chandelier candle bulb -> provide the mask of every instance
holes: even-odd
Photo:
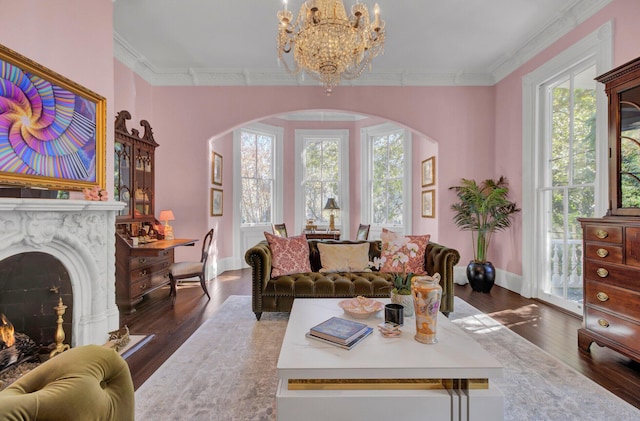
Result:
[[[379,27],[379,16],[380,12],[379,5],[376,3],[374,6],[374,14],[375,16],[374,27],[377,28]]]

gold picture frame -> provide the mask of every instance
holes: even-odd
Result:
[[[429,158],[422,161],[422,187],[427,187],[435,184],[435,155]]]
[[[435,218],[435,189],[430,189],[432,190],[427,190],[422,192],[422,217],[427,218]]]
[[[0,66],[5,69],[2,76],[5,82],[15,88],[2,94],[5,105],[5,116],[15,122],[10,135],[13,147],[0,149],[0,184],[27,187],[38,187],[61,190],[80,190],[97,186],[106,189],[106,99],[94,92],[0,44]],[[24,109],[27,102],[31,110]],[[28,134],[28,140],[22,136]]]
[[[222,171],[223,159],[221,155],[213,151],[212,156],[212,184],[217,185],[222,185]]]
[[[223,216],[223,190],[215,188],[211,188],[211,202],[210,206],[211,212],[211,216]]]

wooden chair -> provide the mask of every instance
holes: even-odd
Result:
[[[360,224],[358,228],[356,236],[356,240],[360,241],[361,240],[368,240],[369,231],[370,229],[370,225],[368,225]]]
[[[272,224],[272,227],[274,235],[282,237],[288,237],[287,232],[286,226],[283,222],[282,224]]]
[[[178,280],[190,278],[199,277],[201,286],[208,298],[210,299],[210,295],[207,288],[205,274],[206,266],[213,237],[214,229],[212,229],[204,236],[200,261],[194,261],[176,262],[171,265],[169,274],[170,282],[170,296],[172,300],[172,306],[175,302],[177,291],[177,284]]]

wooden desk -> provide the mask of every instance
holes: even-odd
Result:
[[[143,296],[170,283],[169,270],[174,261],[174,248],[181,246],[192,246],[199,240],[191,239],[159,240],[154,242],[133,246],[131,241],[116,233],[116,302],[121,312],[129,314],[135,312],[135,306],[142,300]]]
[[[340,230],[330,231],[308,231],[304,230],[303,233],[308,240],[314,239],[319,240],[325,240],[329,239],[334,240],[340,240],[341,233]]]

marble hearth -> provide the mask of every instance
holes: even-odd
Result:
[[[73,313],[64,318],[72,317],[72,338],[67,337],[67,343],[74,347],[89,344],[102,344],[107,341],[108,332],[119,328],[119,314],[115,299],[115,216],[124,204],[116,201],[98,202],[79,200],[35,199],[22,199],[2,198],[0,202],[0,265],[5,258],[23,253],[36,252],[49,254],[58,260],[68,272],[73,294]]]

